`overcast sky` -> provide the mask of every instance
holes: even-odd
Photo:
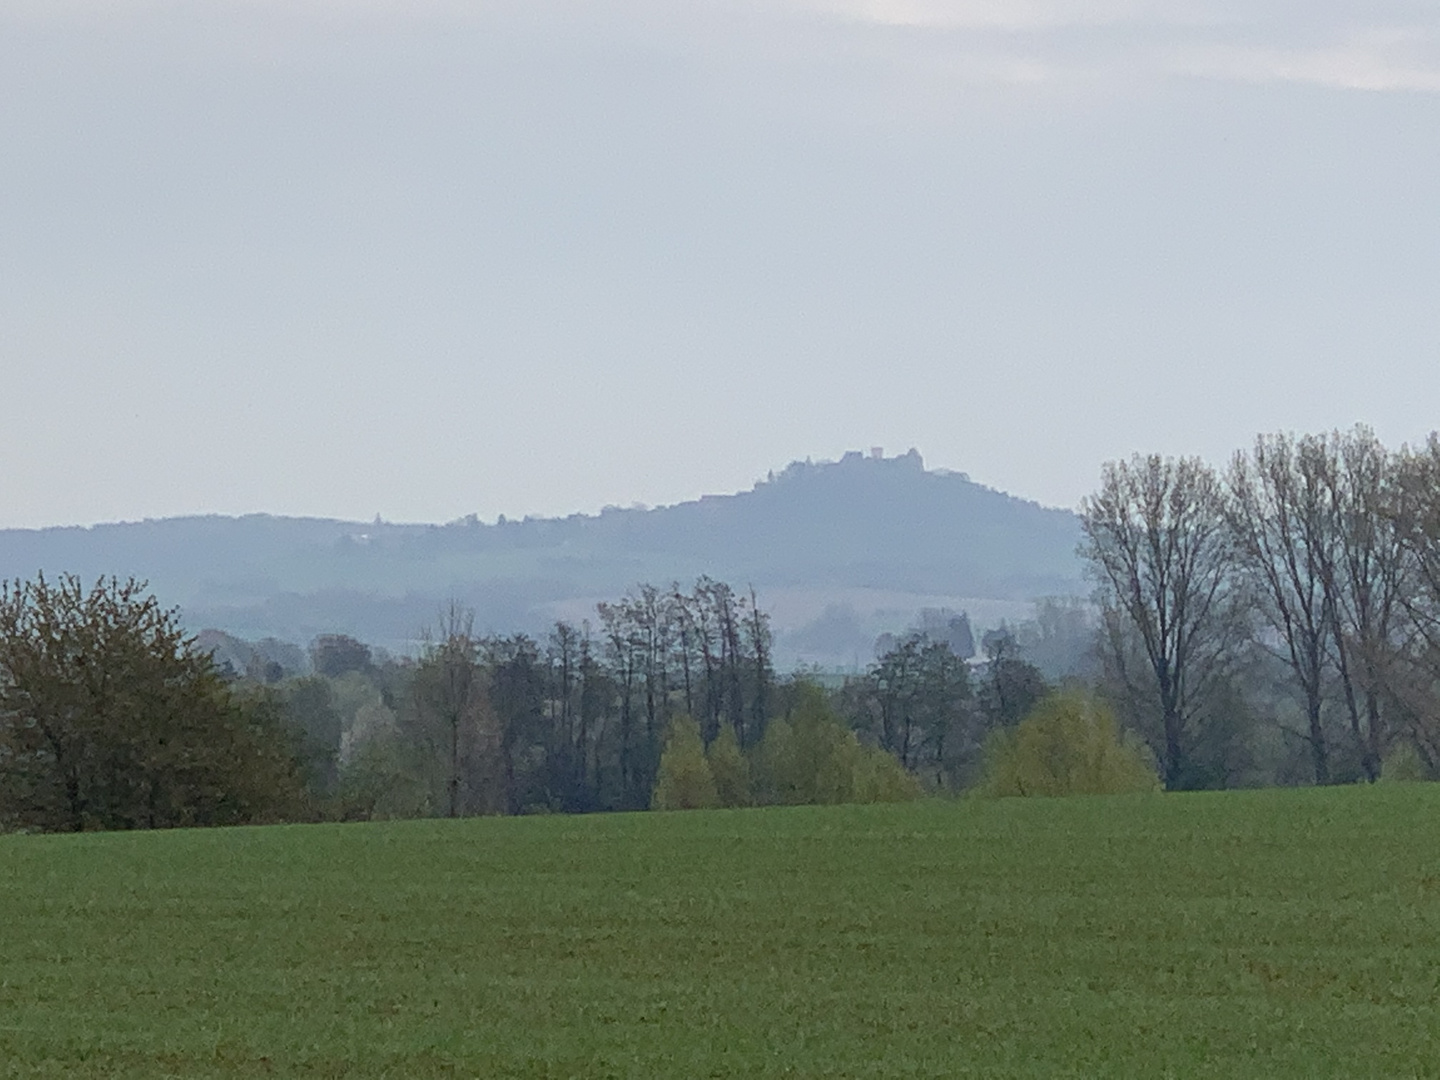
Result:
[[[1222,458],[1260,431],[1372,424],[1387,441],[1417,440],[1440,423],[1440,4],[1309,0],[530,0],[0,1],[0,526],[82,523],[216,510],[423,520],[561,513],[736,490],[791,460],[880,444],[1045,503],[1071,506],[1094,485],[1101,461],[1142,449]]]

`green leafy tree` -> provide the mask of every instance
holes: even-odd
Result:
[[[715,785],[719,804],[726,807],[747,806],[751,800],[751,781],[749,764],[741,750],[733,728],[728,725],[723,725],[718,736],[706,750],[706,756]]]
[[[54,831],[144,828],[272,820],[304,814],[303,787],[281,708],[273,692],[235,696],[209,657],[180,629],[175,612],[165,609],[136,580],[103,579],[88,590],[69,574],[53,584],[43,578],[0,585],[0,819],[20,827]]]
[[[771,722],[756,754],[757,789],[763,802],[793,805],[893,801],[918,797],[920,785],[893,756],[880,748],[863,746],[853,733],[836,718],[820,688],[808,685],[799,687],[795,705],[789,715]]]
[[[720,802],[717,786],[706,757],[698,723],[690,716],[682,715],[673,719],[669,726],[651,802],[652,808],[658,810],[698,809],[716,807]]]
[[[1013,730],[999,730],[991,736],[986,749],[986,775],[980,791],[991,796],[1016,796],[1100,794],[1159,791],[1160,785],[1150,752],[1140,740],[1123,735],[1111,710],[1092,696],[1080,692],[1061,692],[1050,696]]]

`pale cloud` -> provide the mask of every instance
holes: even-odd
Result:
[[[1399,91],[1440,93],[1440,60],[1431,35],[1422,30],[1391,28],[1350,34],[1343,40],[1317,47],[1300,48],[1242,45],[1217,45],[1181,50],[1174,56],[1174,69],[1180,73],[1229,81],[1306,83],[1340,89],[1376,92]]]
[[[1393,10],[1352,5],[1255,4],[1246,11],[1219,2],[1191,4],[1148,3],[1143,0],[1104,0],[1088,3],[1069,0],[808,0],[809,9],[855,26],[934,34],[951,52],[955,82],[1021,85],[1055,85],[1102,81],[1125,84],[1176,78],[1199,78],[1240,83],[1301,83],[1352,91],[1440,93],[1440,12],[1418,22],[1404,5],[1392,5]],[[1396,14],[1412,16],[1412,21],[1397,25],[1384,20]]]
[[[1089,1],[1083,0],[811,0],[810,6],[815,10],[850,20],[893,26],[959,30],[993,30],[1015,32],[1043,31],[1076,26],[1089,26],[1134,21],[1154,12],[1156,5],[1130,0]]]
[[[128,22],[207,27],[223,42],[227,26],[236,46],[252,49],[255,41],[324,34],[332,28],[437,23],[492,28],[497,34],[521,25],[544,32],[578,33],[698,54],[738,51],[763,56],[767,65],[805,64],[838,55],[861,60],[943,98],[946,86],[1036,86],[1194,77],[1243,83],[1296,82],[1357,91],[1440,93],[1440,13],[1407,0],[1386,0],[1365,4],[1344,0],[830,0],[701,0],[683,5],[661,0],[0,0],[0,19],[35,24],[107,26]]]

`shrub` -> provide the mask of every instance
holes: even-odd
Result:
[[[986,743],[985,775],[980,792],[994,797],[1129,793],[1159,791],[1160,785],[1151,754],[1137,738],[1122,734],[1111,710],[1093,697],[1080,692],[1061,692],[1047,697],[1012,731],[995,732]]]
[[[913,801],[921,796],[921,784],[917,777],[907,771],[894,756],[878,748],[861,746],[862,756],[857,765],[856,801],[865,803],[898,802]]]
[[[1398,742],[1383,759],[1380,780],[1385,781],[1409,782],[1426,781],[1432,779],[1424,761],[1415,746],[1408,742]]]

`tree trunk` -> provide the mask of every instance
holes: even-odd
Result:
[[[1311,748],[1316,784],[1321,787],[1330,783],[1329,759],[1328,750],[1321,722],[1321,700],[1313,694],[1307,704],[1308,740]]]

